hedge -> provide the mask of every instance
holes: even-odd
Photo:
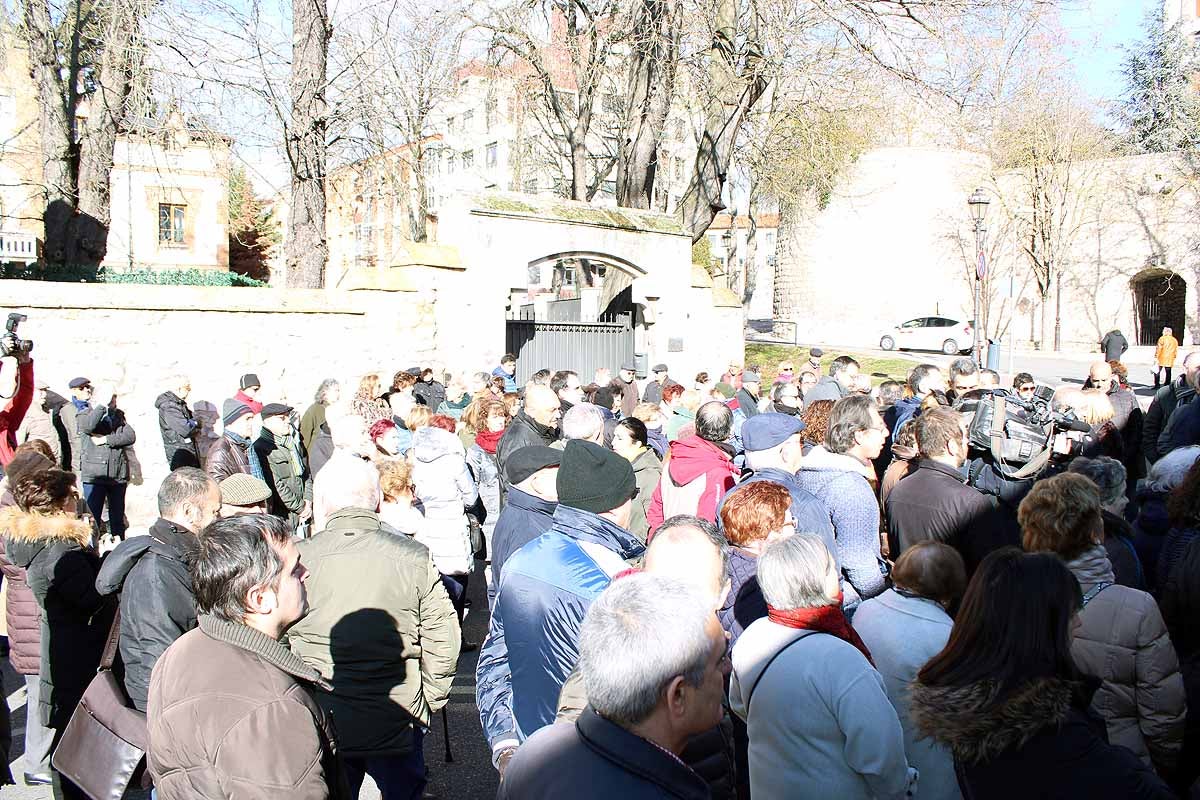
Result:
[[[225,271],[192,269],[182,270],[109,270],[103,267],[95,267],[72,265],[6,263],[0,265],[0,279],[12,279],[91,283],[231,287],[241,286],[266,287],[266,283],[235,273]]]

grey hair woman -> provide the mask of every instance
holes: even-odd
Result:
[[[1092,481],[1099,491],[1104,525],[1104,545],[1113,568],[1117,583],[1137,589],[1145,589],[1145,570],[1135,548],[1133,527],[1122,517],[1128,501],[1126,490],[1127,472],[1124,465],[1111,457],[1100,456],[1096,458],[1076,457],[1068,467],[1069,472],[1080,474]]]
[[[732,652],[733,670],[729,691],[730,708],[748,724],[750,794],[761,797],[799,797],[819,785],[830,797],[898,797],[914,786],[916,772],[908,766],[900,723],[866,647],[843,614],[835,561],[819,537],[801,532],[769,545],[759,558],[758,581],[768,605],[768,617],[756,620],[743,632]]]

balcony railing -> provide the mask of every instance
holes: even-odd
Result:
[[[0,262],[9,263],[13,262],[32,263],[37,260],[37,239],[36,235],[20,232],[10,232],[0,231]]]

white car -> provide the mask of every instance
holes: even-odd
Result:
[[[969,352],[973,344],[973,330],[972,323],[939,316],[914,318],[904,322],[882,336],[878,344],[882,350],[889,351],[897,349],[928,350],[939,351],[947,355]]]

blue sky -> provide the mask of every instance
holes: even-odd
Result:
[[[1121,94],[1122,84],[1119,72],[1124,53],[1123,49],[1139,39],[1141,20],[1149,9],[1160,4],[1163,0],[1075,0],[1060,11],[1064,26],[1074,41],[1074,52],[1072,58],[1078,77],[1085,90],[1099,101],[1116,101]]]

